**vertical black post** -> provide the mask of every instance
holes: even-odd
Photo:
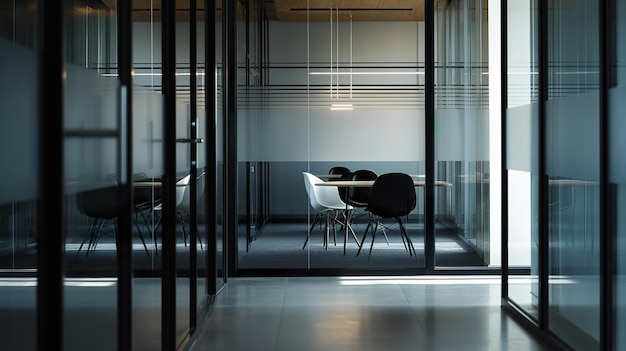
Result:
[[[237,251],[237,233],[238,229],[237,206],[237,102],[237,23],[237,10],[236,1],[225,1],[223,5],[224,21],[226,25],[224,32],[224,71],[224,82],[226,105],[225,112],[225,148],[226,152],[225,167],[225,196],[224,200],[225,218],[225,235],[224,239],[227,243],[227,251],[225,251],[225,277],[236,271],[237,265],[236,255]]]
[[[500,130],[501,138],[501,173],[502,177],[501,192],[501,228],[501,274],[502,278],[501,289],[501,298],[508,298],[508,276],[509,272],[508,265],[508,179],[506,149],[507,142],[506,123],[506,117],[508,102],[507,93],[508,95],[508,81],[507,77],[508,67],[508,43],[507,39],[508,33],[507,28],[507,0],[500,0],[500,10],[501,26],[500,30],[501,36],[500,44],[501,48],[501,94],[500,98],[501,102],[501,108],[500,112],[501,126]]]
[[[246,70],[246,90],[250,85],[251,68],[250,59],[250,12],[251,6],[250,1],[245,1],[245,31],[246,52],[245,50],[246,56],[245,55],[246,64],[245,68]]]
[[[197,34],[197,0],[190,0],[190,12],[189,27],[190,36],[189,40],[190,50],[190,140],[191,138],[190,149],[191,166],[190,173],[190,212],[189,216],[190,228],[190,254],[189,259],[190,270],[189,283],[190,287],[189,292],[189,298],[190,328],[195,329],[197,322],[197,315],[196,311],[197,301],[197,244],[198,240],[197,225],[197,149],[199,145],[193,142],[197,140]]]
[[[539,96],[539,121],[538,125],[539,143],[539,249],[539,328],[543,330],[548,330],[548,293],[549,286],[548,282],[549,276],[549,213],[548,209],[549,193],[548,177],[546,173],[546,104],[548,97],[548,21],[548,1],[538,1],[538,7],[539,26],[538,31],[539,61],[538,74]]]
[[[217,237],[216,233],[217,227],[216,212],[217,208],[216,195],[216,186],[217,180],[216,175],[217,169],[216,146],[216,97],[217,93],[216,88],[216,54],[215,50],[216,44],[216,17],[215,0],[205,0],[205,97],[206,115],[207,123],[205,123],[206,133],[206,139],[205,148],[207,164],[206,183],[206,193],[205,200],[207,220],[207,246],[206,263],[207,271],[206,275],[207,283],[207,293],[213,295],[217,293],[217,286],[216,282],[217,278]]]
[[[64,85],[63,81],[64,63],[64,32],[63,28],[65,9],[63,3],[40,0],[37,4],[37,19],[38,31],[37,59],[39,83],[38,91],[39,159],[38,166],[41,174],[45,169],[45,176],[38,177],[39,196],[37,223],[37,346],[37,350],[63,349],[64,300],[63,295],[64,265],[64,202],[63,147]]]
[[[256,65],[258,76],[256,82],[257,85],[263,85],[263,62],[264,64],[263,55],[265,43],[264,32],[264,24],[266,20],[266,15],[261,1],[257,1],[257,33],[256,40],[258,40],[257,60]]]
[[[162,185],[163,206],[162,221],[162,248],[163,258],[162,296],[162,350],[174,350],[176,346],[176,260],[176,244],[175,240],[176,226],[176,206],[175,193],[176,171],[176,86],[175,73],[176,69],[175,32],[175,1],[162,1],[162,89],[164,97],[163,144],[164,170]]]
[[[425,96],[425,183],[424,193],[425,195],[424,214],[425,252],[427,272],[434,271],[435,265],[435,243],[434,239],[435,231],[434,211],[435,200],[434,181],[435,159],[435,129],[434,127],[435,115],[434,65],[434,7],[433,0],[427,0],[424,2],[425,24],[425,84],[424,88]]]
[[[132,251],[132,217],[133,205],[132,182],[132,77],[132,2],[121,2],[117,4],[118,58],[118,77],[120,85],[119,138],[118,142],[120,162],[119,171],[121,179],[118,191],[121,195],[119,201],[117,247],[118,285],[117,289],[118,299],[118,313],[117,317],[118,339],[118,350],[132,350],[132,284],[133,274]]]
[[[600,281],[601,285],[600,306],[600,350],[615,350],[615,308],[613,280],[616,267],[616,234],[614,227],[615,216],[610,214],[617,212],[611,210],[615,205],[612,201],[610,194],[612,193],[609,188],[609,154],[610,150],[608,146],[609,114],[609,99],[608,95],[611,84],[611,66],[613,57],[612,51],[615,47],[613,38],[615,32],[613,19],[611,14],[615,13],[614,1],[600,1],[600,8],[598,22],[600,26],[599,34],[600,52],[599,69],[600,67],[600,133],[599,137],[600,143],[600,235]]]
[[[251,231],[252,221],[252,214],[251,216],[252,209],[251,202],[252,204],[251,197],[251,171],[250,171],[253,166],[251,162],[246,162],[245,166],[246,168],[245,182],[246,200],[245,208],[246,214],[246,252],[250,251],[249,250],[249,245],[252,241],[252,235]]]

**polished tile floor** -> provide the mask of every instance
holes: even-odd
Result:
[[[551,350],[535,339],[500,308],[500,276],[434,276],[429,277],[299,277],[277,278],[231,278],[216,299],[215,304],[209,315],[200,325],[190,350],[299,350],[360,350],[428,350],[455,351],[518,350]]]

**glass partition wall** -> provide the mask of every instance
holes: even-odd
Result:
[[[435,266],[440,267],[485,267],[500,264],[500,242],[498,234],[492,236],[490,229],[490,176],[491,162],[497,165],[499,160],[489,160],[492,134],[500,131],[489,130],[489,86],[487,4],[483,0],[442,2],[437,3],[435,21],[435,110],[435,179],[449,182],[453,187],[436,187],[436,207]],[[500,194],[496,187],[495,194]]]
[[[499,238],[493,240],[490,229],[489,148],[490,133],[488,111],[487,7],[484,1],[451,1],[448,6],[436,7],[436,111],[435,115],[436,185],[436,234],[424,232],[425,182],[425,37],[424,2],[416,2],[401,10],[390,5],[380,9],[334,1],[321,3],[275,1],[273,9],[254,2],[239,7],[237,124],[238,194],[237,268],[241,274],[261,274],[273,270],[360,271],[395,270],[422,271],[426,269],[425,235],[436,235],[435,267],[480,269],[498,267],[500,255]],[[332,211],[340,219],[326,231],[326,222],[317,220],[318,209],[311,205],[303,173],[308,172],[327,182],[331,168],[344,166],[351,171],[370,170],[378,175],[394,172],[408,173],[416,182],[416,206],[404,220],[415,249],[415,256],[406,251],[397,223],[381,223],[372,245],[371,229],[365,237],[369,214],[357,207],[347,232],[342,220],[344,211]]]
[[[3,166],[3,180],[0,184],[0,273],[13,274],[14,278],[2,277],[0,308],[0,320],[5,321],[0,329],[1,348],[9,350],[35,350],[37,320],[36,316],[37,298],[36,292],[37,248],[37,203],[40,197],[37,175],[41,173],[38,164],[40,144],[37,133],[39,126],[37,106],[38,98],[37,88],[40,83],[40,77],[36,74],[38,65],[35,44],[39,27],[36,23],[35,1],[14,2],[0,1],[2,7],[0,23],[0,73],[3,78],[0,82],[0,93],[4,100],[0,107],[0,141],[1,147],[0,160]]]
[[[517,306],[537,320],[539,316],[539,159],[538,49],[538,6],[535,0],[527,1],[512,1],[507,4],[508,45],[506,49],[508,59],[507,70],[506,143],[507,208],[508,266],[512,269],[522,267],[530,267],[530,271],[525,274],[509,275],[509,297]]]
[[[600,60],[598,40],[600,28],[598,23],[599,3],[582,1],[556,1],[547,13],[553,20],[549,22],[547,35],[551,39],[547,55],[548,69],[547,73],[546,130],[546,171],[549,209],[548,215],[549,251],[549,329],[569,344],[577,345],[586,350],[598,349],[597,341],[600,334],[600,234],[600,162],[600,140],[599,93],[600,83],[599,64]],[[566,40],[566,34],[580,40]]]
[[[116,12],[106,6],[96,7],[80,1],[65,1],[63,5],[72,10],[67,12],[64,48],[65,52],[65,70],[63,131],[64,135],[63,170],[65,185],[65,203],[64,214],[66,226],[65,249],[64,330],[64,343],[69,350],[93,343],[109,348],[117,347],[117,315],[113,313],[102,314],[98,319],[98,327],[87,328],[93,321],[92,316],[103,306],[111,312],[122,302],[117,299],[119,284],[119,261],[121,246],[125,246],[127,235],[135,235],[137,247],[131,254],[138,263],[150,264],[150,251],[147,245],[150,238],[140,231],[132,232],[120,214],[125,202],[125,195],[122,186],[128,182],[124,160],[129,151],[126,142],[127,119],[120,112],[122,92],[114,64],[117,60],[109,45],[117,46]]]
[[[545,334],[547,340],[577,350],[622,349],[612,347],[613,293],[620,291],[613,278],[613,254],[618,252],[612,242],[620,227],[619,202],[619,147],[613,148],[622,138],[613,132],[622,124],[612,108],[620,105],[608,87],[616,88],[617,68],[615,42],[608,42],[618,33],[613,5],[604,7],[600,1],[554,1],[549,4],[539,1],[506,1],[507,40],[506,140],[507,205],[508,269],[530,262],[530,270],[527,275],[508,274],[505,283],[509,305]],[[608,174],[612,182],[603,190],[603,182]],[[602,73],[609,71],[614,75],[609,79],[604,79]]]
[[[224,22],[224,12],[222,6],[222,2],[219,0],[214,3],[215,20],[213,42],[215,49],[214,58],[215,62],[214,73],[214,87],[215,95],[211,97],[213,101],[214,120],[210,122],[214,127],[214,133],[212,136],[214,139],[214,149],[212,155],[215,162],[215,173],[213,174],[214,184],[207,184],[212,187],[212,192],[207,192],[207,196],[212,193],[214,196],[213,205],[214,203],[215,222],[213,227],[215,232],[214,238],[208,237],[215,246],[215,268],[217,273],[216,284],[217,288],[222,287],[226,277],[226,270],[224,249],[226,244],[224,225],[224,197],[225,179],[224,175],[225,143],[225,128],[224,105],[225,101],[224,94],[224,49],[223,44]],[[212,110],[207,109],[207,114]],[[207,100],[207,106],[212,106],[210,105]]]
[[[608,97],[609,155],[608,162],[610,170],[608,174],[609,190],[609,202],[613,208],[608,213],[609,222],[613,224],[610,232],[616,239],[616,252],[626,252],[626,217],[622,215],[626,205],[626,194],[625,190],[626,180],[626,162],[622,152],[625,148],[626,139],[622,136],[622,131],[626,130],[626,117],[623,113],[626,109],[624,97],[626,86],[626,49],[624,38],[626,31],[626,4],[618,1],[613,1],[613,8],[615,15],[615,21],[611,23],[610,38],[609,42],[613,53],[610,59],[610,80],[608,84]],[[615,349],[620,350],[626,348],[626,321],[626,260],[624,255],[618,255],[616,260],[615,297],[615,309],[616,331]]]
[[[215,282],[207,284],[206,276],[215,279],[209,250],[218,251],[207,214],[210,203],[205,195],[208,171],[214,175],[214,158],[207,157],[207,151],[215,153],[215,141],[207,117],[205,101],[212,110],[220,105],[212,98],[215,80],[207,87],[206,66],[214,71],[215,62],[206,60],[204,32],[217,33],[204,24],[204,1],[177,2],[175,9],[168,3],[138,1],[127,3],[72,0],[54,4],[41,1],[0,1],[0,39],[3,80],[0,84],[3,98],[0,116],[5,172],[0,192],[0,304],[0,319],[7,322],[0,334],[2,350],[33,350],[50,339],[60,349],[116,349],[155,350],[171,341],[182,348],[209,302],[208,294],[216,294]],[[189,179],[188,185],[177,187],[178,201],[170,202],[176,222],[173,230],[164,230],[166,169],[164,159],[167,154],[175,156],[175,180]],[[165,149],[165,124],[171,120],[177,143]],[[176,258],[165,264],[165,241],[174,242]],[[166,269],[175,274],[171,284],[163,278]],[[172,91],[176,94],[172,105],[164,97]],[[167,67],[165,58],[173,58],[173,69]],[[173,15],[174,21],[164,21],[165,12]],[[215,25],[216,7],[208,23]],[[165,46],[174,48],[173,54],[164,54]],[[174,113],[164,114],[167,106],[173,106]],[[165,75],[176,77],[167,85]],[[206,48],[214,56],[215,47]]]
[[[412,256],[405,250],[397,227],[387,227],[388,244],[380,229],[370,257],[371,235],[366,240],[366,248],[356,257],[367,223],[367,216],[356,216],[347,234],[342,224],[331,225],[329,239],[326,245],[324,224],[312,225],[317,212],[310,204],[303,175],[305,171],[324,178],[333,166],[344,166],[353,171],[368,169],[377,173],[402,172],[417,176],[423,174],[424,140],[418,135],[423,129],[423,26],[415,11],[401,21],[376,20],[376,10],[352,11],[339,1],[323,7],[307,7],[305,1],[288,8],[277,1],[275,14],[250,8],[250,22],[247,31],[239,31],[239,44],[246,43],[244,37],[257,39],[272,50],[265,54],[263,46],[247,45],[245,59],[240,57],[240,87],[238,101],[238,136],[240,220],[241,224],[238,236],[238,267],[245,270],[272,269],[347,269],[412,268],[424,265],[422,218],[423,198],[421,188],[415,190],[421,200],[407,221],[418,254]]]

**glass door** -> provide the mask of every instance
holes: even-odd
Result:
[[[147,236],[146,242],[151,255],[134,260],[133,297],[133,330],[138,331],[133,333],[133,346],[150,345],[156,348],[160,347],[162,325],[160,321],[162,300],[163,241],[161,219],[163,198],[162,193],[162,178],[164,173],[163,160],[163,149],[164,101],[162,92],[162,62],[161,58],[162,14],[160,5],[146,3],[139,1],[133,1],[132,29],[133,33],[133,52],[132,56],[134,73],[132,90],[133,158],[134,207],[133,226],[137,232]]]
[[[548,9],[549,24],[548,31],[548,67],[547,78],[548,86],[546,106],[546,186],[548,190],[549,274],[548,299],[550,308],[548,318],[550,331],[570,345],[576,345],[585,350],[599,350],[600,328],[600,190],[599,184],[600,174],[600,107],[599,41],[599,1],[556,1]],[[579,40],[567,40],[574,37]]]
[[[509,269],[508,284],[509,297],[520,308],[537,320],[539,319],[539,135],[539,93],[538,71],[539,67],[538,42],[538,1],[534,0],[521,1],[513,0],[507,2],[507,69],[506,144],[506,166],[508,209],[507,227],[508,245],[508,265]],[[524,274],[514,273],[517,268],[531,268]]]
[[[105,349],[115,349],[118,344],[117,311],[125,301],[117,299],[122,286],[119,263],[124,247],[130,242],[132,259],[140,266],[152,260],[148,235],[133,229],[126,217],[121,214],[125,206],[123,189],[129,182],[124,161],[131,150],[127,142],[127,119],[122,111],[124,93],[119,82],[115,63],[117,58],[111,49],[116,47],[116,11],[103,5],[97,6],[82,1],[74,2],[63,1],[58,6],[66,6],[64,83],[63,150],[63,163],[55,166],[63,167],[66,194],[63,214],[65,222],[65,276],[63,296],[64,320],[64,344],[67,349],[79,349],[92,342]],[[100,315],[97,327],[85,327],[94,325],[94,314]]]
[[[437,4],[435,11],[435,160],[435,179],[449,186],[436,186],[435,217],[435,267],[477,268],[500,264],[500,239],[490,235],[490,175],[494,165],[489,156],[490,147],[500,147],[489,143],[500,130],[489,130],[489,68],[487,38],[487,2],[480,0],[461,1],[455,0]]]
[[[345,269],[351,270],[410,269],[424,267],[424,191],[423,187],[425,151],[424,140],[424,32],[423,3],[416,2],[407,9],[374,9],[361,2],[330,1],[323,5],[300,2],[276,2],[272,11],[254,6],[242,6],[238,33],[239,71],[238,120],[239,194],[255,194],[248,198],[239,196],[238,268],[243,271],[264,269],[326,270]],[[395,172],[410,174],[419,185],[415,187],[416,205],[404,220],[416,251],[412,256],[406,249],[397,222],[392,219],[378,227],[375,241],[372,246],[372,229],[364,239],[369,214],[355,207],[349,232],[345,231],[344,210],[332,211],[327,228],[325,218],[317,222],[318,209],[312,207],[302,172],[308,172],[327,182],[330,169],[342,165],[352,171],[369,170],[379,175]],[[357,256],[361,242],[366,246]]]
[[[500,166],[490,160],[491,140],[500,130],[490,128],[487,10],[486,1],[450,1],[435,7],[435,85],[436,106],[434,131],[426,131],[425,93],[426,49],[424,3],[415,2],[400,10],[390,4],[374,9],[362,4],[328,1],[325,5],[281,2],[271,11],[259,6],[241,6],[238,39],[238,108],[237,112],[239,191],[239,196],[238,267],[242,271],[262,269],[332,270],[341,269],[358,271],[391,269],[424,270],[428,261],[424,255],[434,254],[436,267],[481,268],[499,266],[500,238],[491,236],[491,198],[499,195],[490,190],[490,174]],[[361,208],[353,209],[352,224],[346,228],[342,211],[318,210],[308,194],[303,172],[313,174],[321,181],[330,181],[329,172],[336,167],[345,167],[351,172],[368,170],[378,175],[397,172],[409,174],[415,182],[416,205],[404,219],[416,250],[416,256],[409,255],[396,224],[381,225],[374,240],[368,228],[368,214]],[[435,167],[435,253],[426,253],[424,221],[425,209],[426,133],[434,133]],[[256,18],[267,18],[267,25],[256,32]],[[270,205],[256,199],[264,196]],[[269,215],[256,217],[266,209]],[[327,212],[333,216],[326,225]]]
[[[214,5],[215,20],[213,30],[215,52],[214,54],[215,66],[210,68],[214,78],[214,85],[215,95],[209,97],[212,101],[214,120],[210,121],[213,130],[214,144],[214,148],[209,159],[214,160],[215,166],[215,171],[211,178],[215,181],[208,184],[211,191],[206,193],[215,195],[213,199],[215,219],[214,228],[214,236],[209,231],[209,237],[210,245],[214,245],[212,252],[215,256],[215,267],[217,275],[215,285],[216,290],[222,288],[226,280],[225,247],[227,242],[225,238],[224,223],[225,153],[225,117],[224,81],[225,77],[224,72],[224,46],[223,35],[225,22],[222,1],[218,0]]]

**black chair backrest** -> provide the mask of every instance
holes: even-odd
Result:
[[[372,188],[366,187],[352,187],[350,190],[350,194],[349,196],[351,205],[357,207],[366,207],[369,200],[369,196]],[[365,181],[376,180],[378,176],[375,172],[367,169],[363,169],[352,172],[352,181]]]
[[[118,193],[119,188],[113,185],[100,188],[80,192],[76,194],[76,204],[80,212],[89,217],[104,219],[111,219],[117,217],[118,209],[120,205]]]
[[[387,173],[378,176],[375,181],[370,191],[367,209],[373,214],[385,218],[395,218],[407,215],[416,207],[416,195],[414,181],[408,174],[400,173]]]
[[[342,175],[348,173],[350,173],[350,171],[347,167],[341,166],[335,166],[330,169],[329,172],[330,175]]]
[[[84,188],[89,190],[83,190],[76,193],[76,204],[80,212],[89,217],[104,219],[111,219],[117,217],[118,210],[120,206],[119,188],[117,186],[113,176],[108,175],[104,177],[96,173],[84,173],[79,176],[79,181]]]
[[[349,201],[349,196],[350,188],[346,187],[337,187],[339,194],[340,197],[343,202],[346,203]],[[335,178],[329,179],[332,181],[351,180],[352,178],[353,173],[348,171],[349,172],[342,173],[340,178]]]

